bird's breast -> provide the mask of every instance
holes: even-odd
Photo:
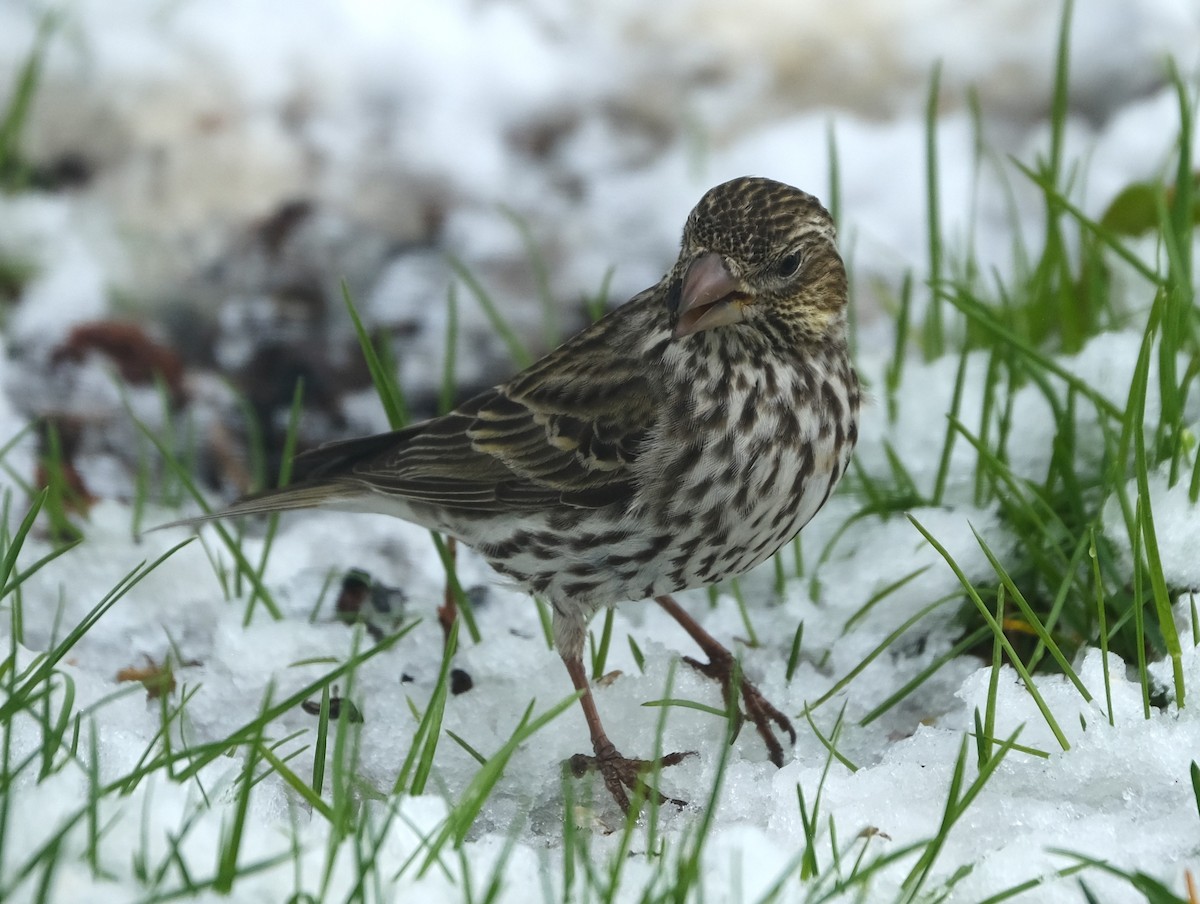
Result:
[[[858,388],[847,358],[834,356],[828,359],[812,358],[801,368],[781,362],[755,361],[725,369],[721,379],[709,379],[692,400],[687,416],[670,419],[643,460],[648,470],[638,514],[678,538],[665,569],[663,590],[699,586],[740,574],[765,560],[793,537],[822,506],[845,471],[857,433]]]

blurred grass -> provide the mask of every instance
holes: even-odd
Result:
[[[19,70],[6,107],[0,114],[0,192],[15,192],[27,187],[31,177],[31,170],[21,152],[22,136],[28,124],[41,77],[41,72],[50,44],[58,25],[58,17],[52,13],[42,15],[32,46]]]

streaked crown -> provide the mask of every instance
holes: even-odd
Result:
[[[784,183],[760,177],[745,176],[714,186],[699,201],[689,216],[684,228],[684,243],[720,252],[752,268],[766,263],[778,251],[798,244],[805,238],[818,236],[833,244],[837,235],[831,216],[816,197]]]

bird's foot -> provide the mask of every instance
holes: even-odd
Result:
[[[783,764],[783,749],[772,723],[789,736],[790,743],[794,745],[796,740],[796,732],[789,719],[765,698],[755,685],[743,677],[737,662],[731,653],[722,646],[715,650],[709,650],[709,662],[703,663],[690,657],[683,657],[686,663],[708,677],[720,682],[727,709],[735,713],[736,722],[732,739],[736,739],[744,720],[751,721],[766,745],[771,762],[781,768]],[[733,695],[736,681],[743,708],[738,708]]]
[[[595,755],[576,754],[567,762],[574,777],[582,777],[586,772],[595,771],[600,773],[608,790],[624,813],[628,813],[631,808],[629,791],[642,801],[656,801],[660,806],[669,803],[681,808],[686,806],[686,801],[666,796],[646,782],[642,776],[664,767],[676,765],[686,758],[695,755],[694,751],[672,753],[655,760],[629,758],[622,755],[611,743],[596,747]]]

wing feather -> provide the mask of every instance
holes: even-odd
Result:
[[[330,444],[297,457],[294,472],[298,482],[356,483],[361,489],[468,513],[487,514],[527,511],[559,504],[587,508],[626,504],[637,490],[633,467],[656,423],[658,394],[645,363],[630,359],[628,348],[648,329],[660,328],[658,290],[648,290],[621,309],[623,317],[606,317],[510,381],[470,399],[449,414],[392,433]]]

